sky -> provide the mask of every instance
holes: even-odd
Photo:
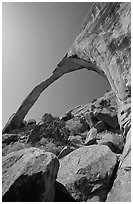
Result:
[[[43,2],[39,3],[27,2],[23,3],[17,2],[4,2],[2,5],[2,126],[4,126],[12,114],[15,113],[25,98],[32,90],[36,85],[48,78],[66,53],[67,51],[74,42],[79,32],[85,16],[91,7],[92,3],[86,2]],[[33,118],[39,121],[44,114],[45,113],[50,113],[54,116],[60,116],[65,114],[69,110],[80,104],[84,104],[96,98],[103,96],[106,91],[110,89],[108,82],[96,73],[88,71],[86,69],[66,74],[51,85],[42,93],[38,100],[34,105],[25,118],[27,120]]]

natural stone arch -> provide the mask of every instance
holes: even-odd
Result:
[[[24,100],[17,111],[17,112],[12,115],[9,119],[9,120],[3,129],[3,133],[5,133],[9,132],[13,129],[17,128],[18,127],[22,124],[23,120],[29,111],[35,103],[41,94],[44,90],[58,79],[64,75],[64,74],[78,70],[83,69],[91,70],[96,72],[103,76],[106,80],[107,79],[103,71],[99,69],[92,63],[82,59],[78,59],[77,56],[67,58],[67,54],[63,59],[57,66],[50,77],[36,86]]]
[[[74,43],[65,56],[57,66],[52,75],[46,80],[35,87],[29,95],[28,95],[12,118],[7,123],[3,130],[3,133],[11,131],[10,129],[18,127],[22,122],[25,116],[34,104],[42,92],[51,84],[66,73],[74,71],[85,68],[97,72],[108,80],[111,87],[118,99],[118,103],[119,107],[118,116],[120,125],[122,124],[121,117],[121,112],[123,108],[126,104],[130,104],[131,100],[131,90],[130,69],[131,65],[130,58],[131,49],[130,51],[131,43],[131,4],[128,2],[115,2],[111,3],[94,3],[91,12],[88,16],[87,21],[81,33],[79,34]]]
[[[76,40],[66,55],[53,72],[52,76],[37,86],[32,91],[23,102],[17,112],[10,119],[6,126],[4,127],[3,132],[8,132],[12,129],[20,125],[24,118],[27,113],[34,104],[42,92],[51,84],[63,75],[70,72],[85,68],[98,72],[101,75],[107,78],[109,82],[112,89],[116,95],[118,100],[118,116],[119,124],[121,128],[121,133],[125,138],[125,144],[124,148],[117,173],[117,176],[115,180],[111,191],[110,192],[106,201],[109,202],[127,202],[131,202],[130,189],[131,163],[131,133],[130,129],[131,125],[131,60],[131,3],[129,2],[105,2],[103,3],[94,3],[93,6],[92,11],[89,15],[82,31],[78,36]],[[126,178],[129,177],[129,180]]]

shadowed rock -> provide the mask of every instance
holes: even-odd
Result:
[[[29,149],[25,149],[15,152],[13,152],[4,157],[3,156],[2,168],[3,172],[2,183],[2,191],[3,201],[10,202],[29,202],[54,201],[55,192],[54,191],[54,184],[59,166],[59,164],[58,160],[55,155],[36,148],[27,148]]]

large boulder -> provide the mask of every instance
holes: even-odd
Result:
[[[76,117],[72,118],[73,119],[67,121],[66,124],[66,128],[68,128],[70,132],[71,135],[76,135],[80,133],[84,132],[89,129],[87,122],[83,119],[79,117]]]
[[[107,146],[103,145],[92,145],[94,146],[89,146],[80,148],[74,151],[63,158],[60,162],[60,166],[58,174],[57,180],[65,186],[68,191],[73,197],[76,201],[88,201],[94,198],[99,201],[105,201],[108,190],[108,187],[111,180],[112,179],[113,171],[117,163],[117,159],[116,154],[113,153]]]
[[[120,135],[110,132],[102,132],[104,133],[99,133],[97,136],[97,140],[96,140],[99,145],[106,145],[114,152],[118,154],[121,154],[123,150],[124,146],[124,139],[122,135]]]
[[[60,183],[57,181],[55,181],[55,202],[75,202],[75,200],[67,190],[64,185]]]
[[[114,113],[110,113],[112,112],[108,113],[105,108],[103,108],[101,112],[101,110],[95,109],[94,115],[100,120],[102,121],[106,124],[115,129],[118,128],[118,121],[117,117],[116,112]]]
[[[120,169],[117,173],[117,177],[115,181],[114,182],[113,187],[109,193],[107,198],[106,202],[131,202],[131,169]]]
[[[3,174],[2,181],[2,191],[3,201],[6,202],[31,202],[36,201],[40,202],[49,201],[54,201],[54,184],[59,166],[59,162],[57,158],[54,154],[46,152],[37,148],[29,148],[14,152],[13,152],[4,157],[3,156],[2,168],[3,172],[1,173]]]

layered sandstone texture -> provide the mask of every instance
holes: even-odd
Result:
[[[3,133],[12,133],[12,130],[24,126],[24,119],[29,110],[30,110],[42,92],[55,81],[66,73],[86,68],[89,71],[95,71],[103,77],[108,80],[111,88],[111,92],[106,94],[101,101],[96,100],[93,104],[87,104],[84,106],[80,106],[69,111],[66,115],[62,117],[66,123],[66,127],[69,128],[71,141],[73,136],[78,143],[76,143],[75,148],[79,148],[79,150],[72,150],[65,159],[71,166],[71,173],[70,177],[62,176],[64,172],[68,175],[69,169],[61,157],[61,165],[58,177],[62,183],[54,182],[55,191],[64,192],[63,187],[64,184],[68,191],[65,195],[69,195],[71,199],[82,201],[93,201],[122,202],[131,201],[131,116],[131,33],[131,2],[98,2],[93,4],[91,11],[87,15],[81,30],[75,41],[66,54],[57,66],[49,78],[35,87],[22,103],[16,112],[10,118],[3,130]],[[4,135],[3,140],[4,145],[8,145],[12,139],[17,141],[18,135]],[[94,164],[94,173],[91,178],[91,168]],[[88,161],[87,156],[92,154],[93,159]],[[73,161],[73,167],[72,164],[73,158],[77,158],[77,166]],[[98,172],[103,163],[106,168]],[[83,147],[85,145],[91,145],[91,148]],[[95,169],[96,164],[97,165],[101,166]],[[5,156],[4,161],[6,162],[7,156]],[[88,136],[84,140],[84,135]],[[95,151],[100,153],[95,155]],[[107,100],[110,96],[111,100]],[[35,122],[32,126],[36,126]],[[111,160],[108,164],[107,160]],[[104,130],[108,131],[103,133]],[[32,166],[28,167],[32,169]],[[55,196],[50,196],[51,198]]]

